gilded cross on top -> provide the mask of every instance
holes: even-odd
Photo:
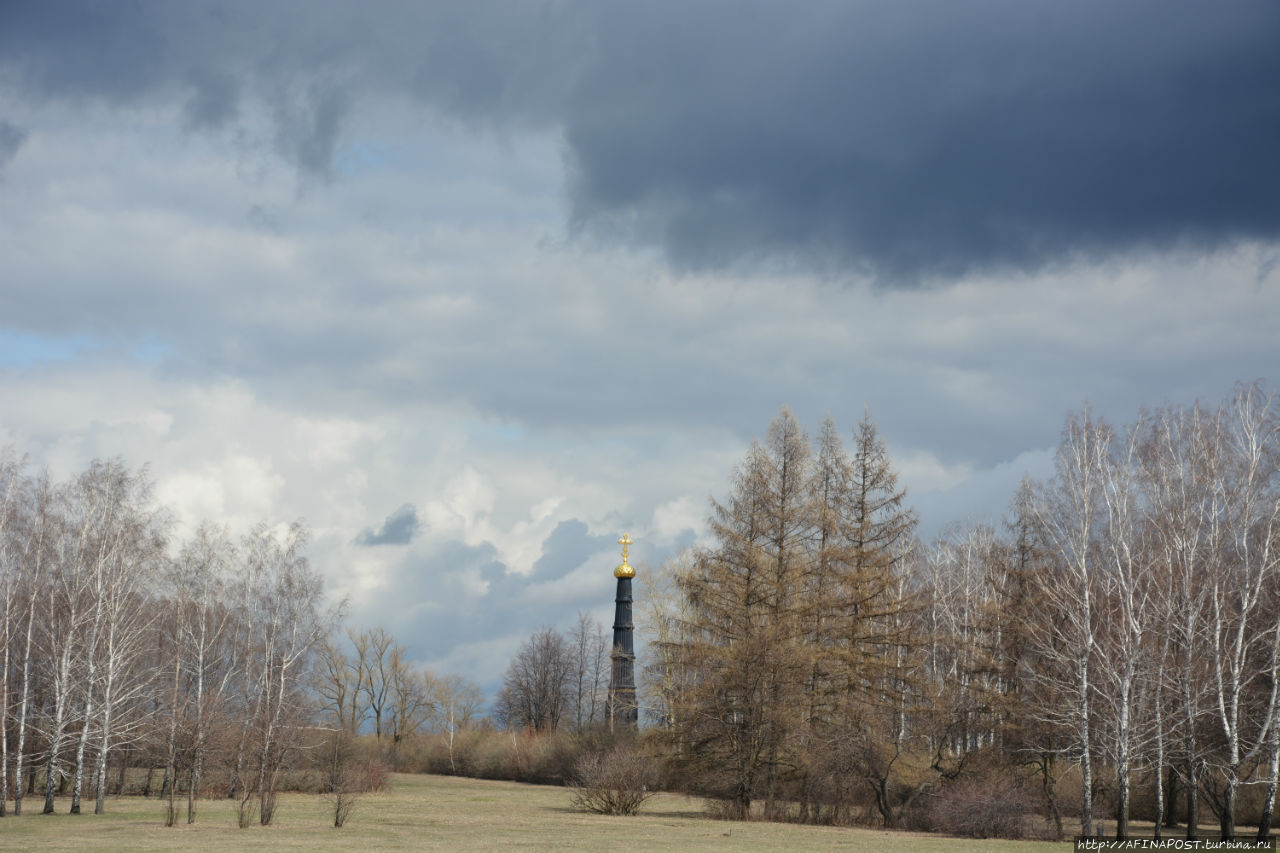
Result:
[[[614,573],[616,578],[632,578],[635,574],[635,569],[628,564],[628,549],[634,542],[628,534],[625,532],[618,542],[622,547],[622,564],[617,567]]]

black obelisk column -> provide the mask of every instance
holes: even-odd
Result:
[[[627,562],[628,546],[634,543],[625,533],[618,543],[622,546],[623,562],[614,571],[617,582],[611,658],[612,666],[606,709],[606,713],[611,732],[619,726],[634,728],[638,727],[638,709],[634,676],[634,665],[635,657],[633,639],[632,606],[632,580],[636,571]]]

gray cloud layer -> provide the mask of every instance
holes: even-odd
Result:
[[[388,545],[408,545],[423,526],[418,517],[416,508],[412,504],[406,503],[389,515],[378,529],[367,528],[356,537],[356,544],[367,546]]]
[[[568,630],[578,609],[593,612],[602,620],[610,609],[614,582],[607,559],[588,565],[589,558],[615,537],[588,535],[586,525],[575,518],[561,523],[543,545],[543,553],[530,575],[512,574],[489,543],[473,547],[455,540],[445,541],[405,556],[386,574],[386,588],[390,593],[358,604],[352,616],[361,624],[384,625],[428,660],[454,655],[452,665],[496,691],[509,649],[540,623]],[[500,640],[500,653],[486,647]]]
[[[28,134],[25,130],[4,120],[0,120],[0,173],[15,156],[26,140]]]
[[[496,679],[520,640],[541,623],[567,627],[580,606],[608,620],[618,533],[629,529],[652,564],[693,538],[747,442],[787,403],[811,429],[829,413],[847,430],[870,406],[927,526],[997,513],[1023,473],[1047,473],[1062,414],[1083,401],[1120,423],[1143,401],[1217,399],[1233,380],[1264,374],[1277,358],[1276,7],[1259,3],[1096,3],[693,3],[171,3],[0,3],[0,439],[67,474],[100,455],[154,463],[162,499],[188,521],[308,517],[318,530],[315,557],[361,627],[383,623],[440,666]],[[837,286],[812,270],[891,283],[1004,269],[937,289]],[[565,243],[566,218],[582,241]]]
[[[888,284],[993,269],[1035,270],[1066,261],[1182,245],[1215,247],[1279,234],[1280,112],[1273,94],[1280,89],[1280,7],[1263,0],[1237,0],[1208,8],[1191,0],[1055,3],[1002,0],[894,3],[591,3],[284,4],[9,4],[0,15],[0,60],[25,83],[53,96],[133,101],[161,93],[183,98],[181,121],[193,129],[227,127],[248,97],[267,103],[276,120],[275,150],[306,175],[331,178],[335,146],[362,98],[399,96],[485,127],[543,126],[562,130],[571,169],[571,218],[580,232],[660,246],[679,267],[717,269],[767,261],[807,269],[865,272]]]

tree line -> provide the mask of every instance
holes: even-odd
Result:
[[[109,794],[136,791],[164,799],[167,824],[195,821],[202,796],[233,798],[241,826],[272,823],[280,789],[322,786],[350,776],[347,764],[360,763],[386,768],[428,763],[421,755],[423,735],[440,739],[447,773],[474,766],[474,731],[490,726],[485,695],[475,683],[456,675],[439,676],[411,662],[407,648],[383,627],[359,630],[343,627],[343,604],[326,603],[321,579],[308,562],[309,532],[305,524],[258,524],[239,538],[215,524],[202,524],[184,541],[175,540],[173,516],[155,501],[148,469],[130,470],[122,460],[99,461],[59,483],[7,450],[0,454],[0,816],[23,813],[31,796],[39,796],[41,813],[53,813],[58,797],[69,797],[69,813],[79,814],[87,798],[101,815]],[[586,728],[600,713],[599,674],[605,641],[597,623],[584,616],[573,636],[576,646],[549,628],[539,653],[560,656],[565,664],[551,704],[576,728]],[[525,689],[512,680],[512,698]]]
[[[957,526],[925,544],[881,435],[868,414],[845,439],[829,418],[812,438],[785,408],[732,472],[726,496],[712,502],[708,537],[658,570],[641,572],[643,746],[667,786],[711,797],[727,816],[991,831],[993,802],[1010,835],[1041,817],[1061,836],[1065,819],[1077,817],[1085,833],[1105,816],[1125,838],[1131,813],[1196,837],[1206,808],[1230,838],[1242,813],[1269,835],[1280,763],[1280,413],[1273,395],[1258,383],[1238,386],[1223,403],[1165,406],[1116,428],[1086,409],[1067,416],[1051,477],[1021,483],[1002,523]],[[239,538],[212,524],[174,542],[172,518],[154,502],[148,472],[109,460],[56,483],[7,452],[0,462],[0,813],[38,795],[46,813],[66,794],[72,811],[127,787],[126,779],[166,798],[168,822],[194,821],[201,795],[235,797],[241,824],[272,822],[276,793],[309,754],[346,755],[357,740],[397,768],[565,781],[582,751],[615,744],[600,736],[609,668],[607,633],[584,613],[568,633],[542,627],[514,655],[488,718],[483,693],[466,679],[437,676],[411,664],[408,650],[384,629],[343,630],[341,607],[326,607],[320,580],[306,559],[307,527],[260,524]]]
[[[70,793],[70,813],[80,813],[86,793],[92,792],[95,813],[103,813],[109,789],[122,789],[130,765],[149,766],[147,787],[158,763],[169,823],[176,822],[179,790],[185,791],[187,821],[193,821],[209,768],[218,768],[220,794],[238,799],[241,822],[271,823],[280,779],[311,719],[308,682],[314,652],[338,615],[324,607],[321,581],[304,556],[309,534],[301,523],[279,528],[260,523],[237,541],[217,526],[205,525],[170,555],[172,518],[154,502],[147,470],[131,471],[121,461],[95,462],[68,480],[56,483],[45,473],[33,474],[9,451],[0,460],[0,813],[21,814],[28,794],[42,797],[41,812],[53,813],[56,795]]]
[[[99,461],[59,483],[7,450],[0,457],[0,816],[23,813],[31,796],[40,797],[39,811],[52,814],[58,797],[69,797],[68,811],[79,814],[87,797],[102,814],[108,794],[134,790],[164,798],[167,823],[195,822],[202,795],[234,798],[241,825],[272,822],[278,789],[317,784],[297,775],[322,755],[389,766],[510,775],[514,762],[490,759],[491,746],[483,733],[495,723],[536,732],[588,730],[603,718],[608,649],[601,625],[583,613],[568,637],[549,627],[529,638],[513,661],[491,719],[482,689],[460,675],[439,676],[411,662],[408,649],[385,629],[344,629],[341,605],[326,605],[321,579],[306,559],[309,536],[306,524],[258,525],[238,539],[216,524],[201,525],[186,541],[175,541],[173,516],[156,503],[148,469],[131,470],[121,460]]]
[[[575,625],[567,636],[552,627],[544,627],[534,632],[520,647],[504,674],[502,687],[496,696],[494,714],[496,722],[509,728],[540,732],[554,732],[564,727],[578,734],[603,725],[606,718],[606,695],[610,671],[609,643],[602,625],[585,612],[579,612]]]
[[[70,794],[69,812],[79,813],[90,791],[95,813],[103,812],[109,788],[122,789],[130,763],[148,766],[147,788],[159,762],[170,825],[177,820],[179,788],[186,794],[187,821],[193,821],[209,767],[219,768],[221,794],[238,799],[241,822],[271,822],[280,778],[308,724],[307,680],[316,646],[328,633],[337,613],[325,609],[320,580],[306,559],[307,530],[301,523],[278,528],[261,523],[237,541],[217,526],[204,525],[171,556],[172,518],[154,502],[146,469],[132,471],[120,461],[97,461],[62,483],[43,473],[30,475],[12,451],[0,456],[0,732],[0,812],[22,813],[27,794],[41,795],[41,812],[54,812],[56,794]]]
[[[349,739],[357,739],[363,732],[372,736],[374,748],[395,760],[403,743],[428,731],[444,735],[452,765],[455,742],[458,732],[483,724],[486,700],[479,686],[458,675],[440,676],[411,664],[408,649],[383,627],[360,631],[346,629],[345,643],[335,637],[326,638],[321,647],[314,683],[317,719]]]
[[[712,502],[709,542],[676,558],[645,585],[650,635],[644,701],[676,786],[712,796],[732,815],[830,822],[866,820],[870,812],[884,825],[923,824],[977,789],[1006,792],[1010,807],[1041,813],[1062,833],[1063,812],[1074,812],[1090,835],[1099,816],[1113,818],[1118,837],[1127,837],[1135,785],[1143,788],[1143,814],[1160,828],[1180,817],[1193,838],[1206,803],[1226,838],[1234,837],[1241,789],[1260,792],[1249,803],[1261,837],[1270,833],[1280,749],[1280,411],[1262,384],[1240,385],[1224,403],[1142,410],[1132,424],[1115,428],[1086,409],[1067,418],[1051,478],[1021,483],[1003,524],[952,528],[929,545],[916,537],[917,521],[871,417],[856,425],[849,448],[829,419],[812,439],[784,408],[733,472],[727,497]],[[1060,793],[1063,784],[1076,792],[1070,803]]]

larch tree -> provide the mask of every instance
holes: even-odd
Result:
[[[790,411],[785,408],[771,424],[764,443],[754,445],[735,473],[731,493],[724,503],[714,502],[710,526],[716,545],[697,553],[690,571],[679,580],[693,617],[686,654],[694,673],[688,698],[690,708],[679,714],[687,760],[694,762],[710,791],[729,802],[736,815],[747,816],[754,800],[763,798],[767,814],[777,808],[779,777],[794,761],[795,742],[804,714],[803,687],[812,676],[811,647],[805,643],[804,578],[811,568],[807,550],[810,522],[810,443]]]
[[[804,690],[806,697],[806,746],[799,770],[799,805],[800,819],[818,821],[824,804],[830,810],[841,797],[835,793],[843,773],[831,756],[845,736],[848,686],[843,675],[854,662],[849,649],[837,634],[844,626],[846,594],[859,585],[848,569],[854,565],[842,515],[853,482],[853,462],[845,450],[836,423],[830,416],[822,421],[813,458],[809,498],[811,519],[810,545],[812,566],[803,579],[807,641],[812,649],[811,667]]]
[[[920,709],[915,658],[906,650],[910,623],[907,572],[913,550],[915,521],[874,424],[868,415],[855,430],[852,455],[845,451],[832,421],[824,422],[815,448],[790,411],[784,408],[734,471],[727,499],[712,502],[711,545],[695,551],[675,575],[682,604],[667,609],[664,677],[670,687],[670,732],[675,751],[702,791],[725,801],[732,812],[744,817],[759,800],[767,816],[780,817],[799,802],[801,820],[819,820],[844,806],[851,794],[845,781],[853,771],[878,791],[884,822],[895,823],[905,806],[895,795],[900,759],[909,751],[905,721]],[[896,733],[899,754],[887,756],[882,745]]]
[[[838,597],[842,618],[840,636],[849,659],[846,666],[852,714],[845,721],[855,723],[862,775],[872,791],[884,825],[896,826],[905,810],[943,770],[939,760],[926,761],[925,781],[907,788],[901,796],[895,796],[896,780],[918,756],[917,733],[908,727],[909,718],[926,719],[931,705],[923,689],[923,665],[915,645],[915,613],[918,607],[910,579],[919,555],[915,540],[917,518],[906,502],[906,489],[900,486],[885,444],[868,412],[854,428],[852,475],[842,514],[845,559]]]

